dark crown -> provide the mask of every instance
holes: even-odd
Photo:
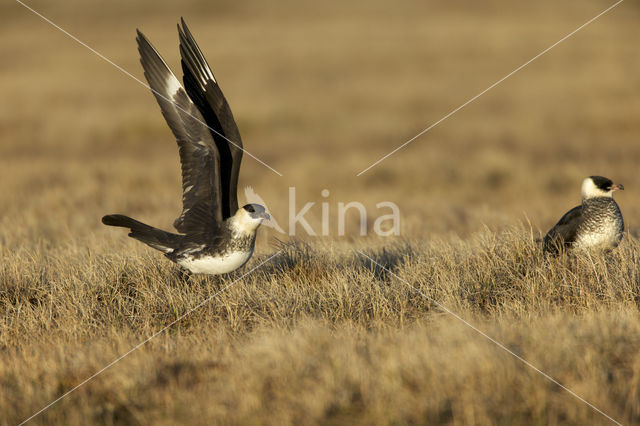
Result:
[[[590,177],[596,186],[600,189],[605,191],[609,191],[613,185],[613,181],[605,177],[601,176],[590,176]]]
[[[265,212],[265,208],[262,206],[258,204],[248,204],[242,207],[249,213],[260,213]]]

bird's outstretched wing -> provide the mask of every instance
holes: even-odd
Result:
[[[545,252],[557,254],[575,242],[578,228],[583,222],[582,207],[581,205],[573,208],[563,215],[559,221],[547,234],[544,239],[543,245],[543,249]]]
[[[183,80],[186,91],[212,130],[211,135],[218,149],[220,161],[220,169],[222,213],[223,219],[233,216],[238,209],[237,192],[238,176],[243,152],[241,138],[230,108],[207,62],[183,19],[181,19],[181,23],[178,27],[180,46],[181,61],[184,74]]]
[[[164,117],[175,136],[178,144],[182,171],[183,210],[174,223],[175,228],[181,233],[196,233],[209,232],[219,227],[223,219],[222,212],[220,172],[220,163],[218,150],[204,119],[200,112],[159,54],[142,33],[137,31],[138,48],[145,76],[159,104]]]

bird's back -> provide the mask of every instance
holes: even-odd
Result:
[[[582,205],[573,208],[563,215],[556,225],[547,233],[544,239],[543,246],[544,253],[545,252],[557,254],[574,243],[583,220],[583,214]]]

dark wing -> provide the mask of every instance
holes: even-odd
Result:
[[[230,108],[207,62],[186,25],[183,19],[181,19],[182,28],[178,25],[180,44],[181,61],[184,74],[183,80],[187,93],[204,117],[211,130],[211,134],[216,144],[220,157],[221,186],[222,192],[222,210],[224,219],[234,215],[238,209],[237,194],[237,187],[239,171],[243,152],[241,138]]]
[[[142,33],[138,31],[137,43],[145,76],[159,104],[164,117],[175,136],[178,144],[182,171],[183,209],[181,214],[174,223],[174,227],[181,233],[199,233],[216,229],[222,221],[219,154],[204,119],[199,111],[161,57]]]
[[[547,234],[544,239],[543,247],[543,251],[557,254],[563,251],[565,247],[569,246],[575,242],[578,229],[584,220],[582,213],[582,206],[576,206],[563,215],[563,216],[559,221]]]

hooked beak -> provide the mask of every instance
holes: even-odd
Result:
[[[269,219],[270,221],[270,216],[266,211],[261,213],[260,213],[259,217],[263,219],[268,221]]]
[[[613,184],[611,188],[612,191],[620,190],[624,190],[624,186],[621,184]]]

